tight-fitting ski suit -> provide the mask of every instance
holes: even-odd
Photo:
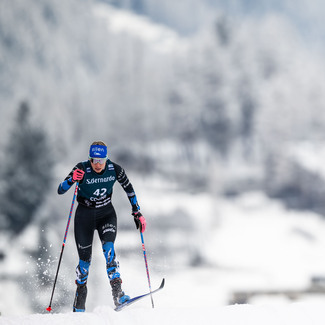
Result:
[[[132,207],[132,212],[137,212],[140,208],[133,187],[128,178],[123,168],[108,159],[104,169],[101,173],[97,173],[92,169],[90,161],[84,161],[77,164],[65,179],[58,187],[58,194],[64,194],[73,184],[72,178],[73,172],[77,169],[82,169],[85,173],[83,178],[79,183],[77,195],[78,206],[75,214],[74,227],[75,239],[79,257],[79,264],[76,270],[77,275],[76,284],[85,284],[87,281],[91,260],[94,231],[97,230],[102,244],[103,251],[106,261],[107,273],[110,281],[120,276],[119,271],[119,267],[114,248],[114,244],[117,230],[117,220],[115,210],[111,201],[113,186],[116,180],[119,182],[127,194]]]

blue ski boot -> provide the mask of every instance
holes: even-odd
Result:
[[[131,299],[130,298],[130,297],[123,292],[121,286],[122,281],[121,278],[118,277],[110,281],[110,282],[112,289],[112,294],[114,303],[116,307],[125,302]]]
[[[76,269],[76,273],[77,277],[76,282],[77,288],[75,298],[73,305],[73,312],[85,312],[85,306],[87,295],[87,288],[88,270],[91,262],[87,262],[80,260],[78,265]]]
[[[82,285],[77,283],[77,288],[74,302],[73,307],[73,312],[85,312],[85,305],[87,294],[87,288],[86,284],[82,284]]]

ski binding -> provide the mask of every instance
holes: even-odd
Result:
[[[165,281],[164,277],[161,283],[160,287],[148,293],[132,298],[129,300],[117,306],[114,310],[116,311],[120,311],[126,307],[138,301],[159,291],[164,288]]]

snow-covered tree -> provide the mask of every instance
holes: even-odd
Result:
[[[14,234],[20,233],[31,222],[38,207],[42,204],[52,179],[51,175],[51,171],[53,167],[53,160],[50,146],[45,131],[39,126],[34,125],[31,120],[31,114],[28,102],[22,102],[18,110],[18,114],[5,149],[5,157],[1,164],[2,168],[1,176],[2,182],[0,199],[1,213],[1,228],[7,229]]]

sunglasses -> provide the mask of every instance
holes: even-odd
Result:
[[[89,158],[92,163],[95,164],[99,163],[100,164],[104,164],[106,162],[107,158]]]

